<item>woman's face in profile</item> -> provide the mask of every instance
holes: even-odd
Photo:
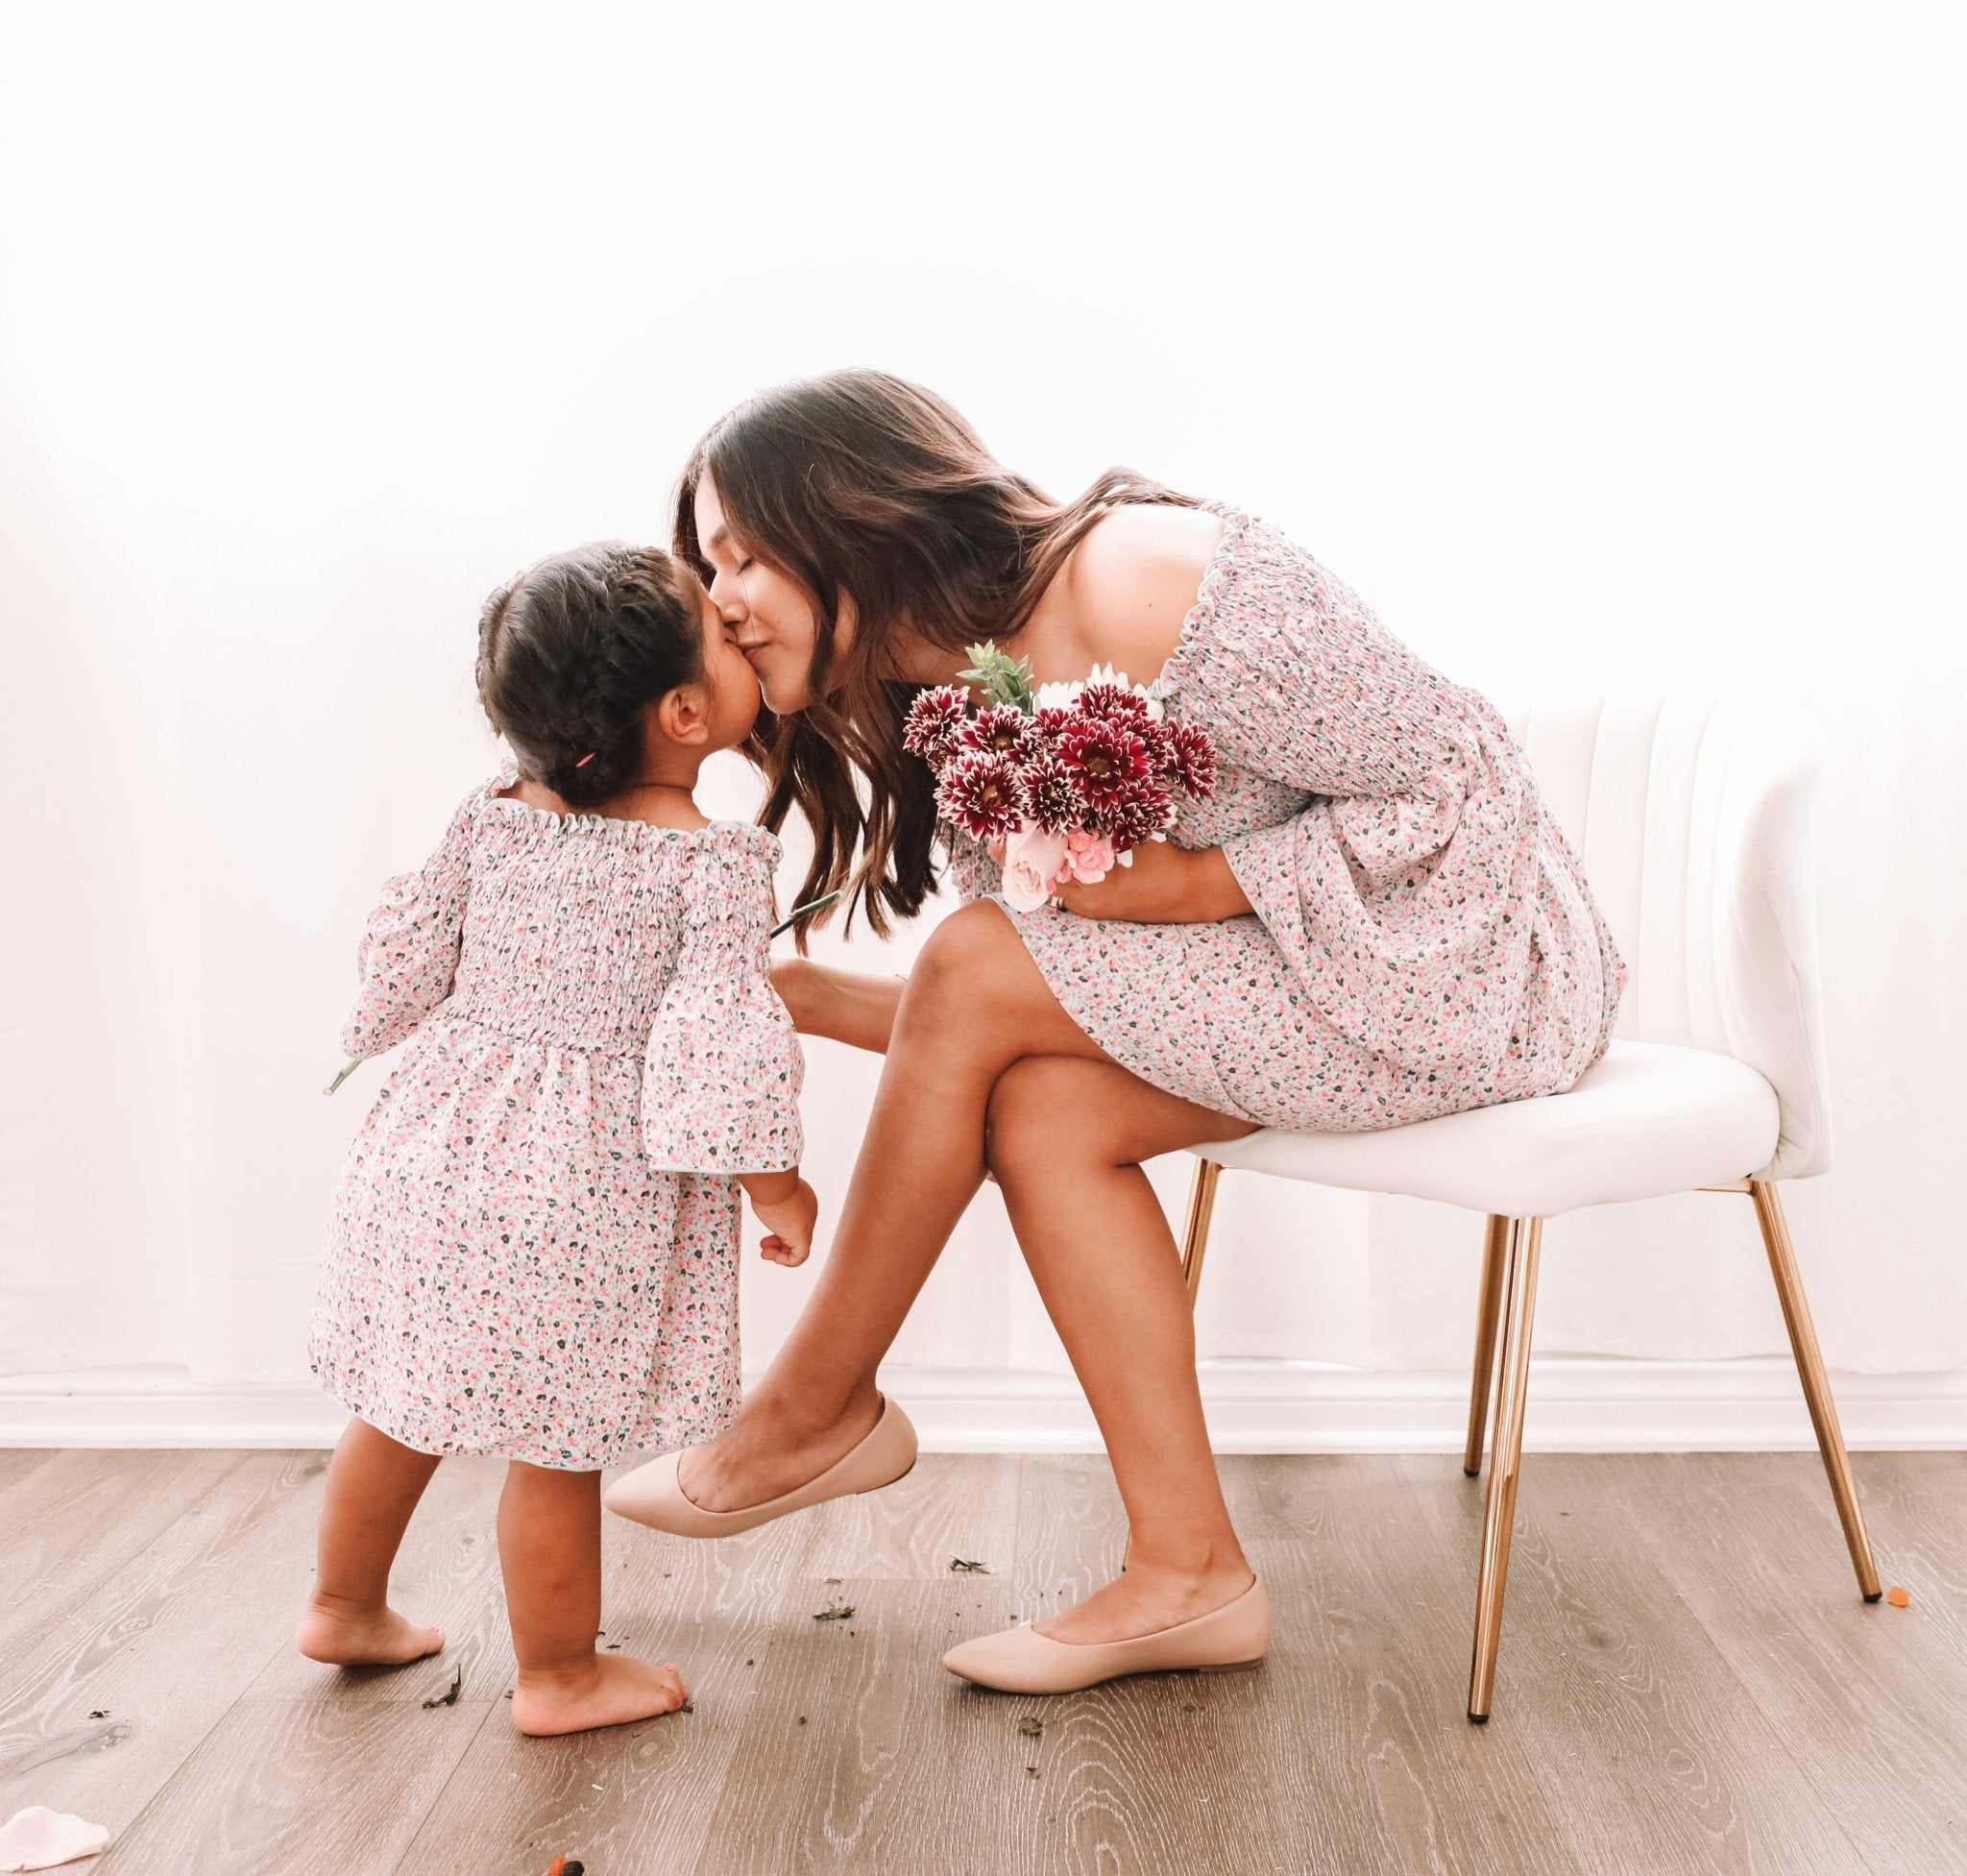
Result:
[[[806,708],[812,697],[810,675],[816,631],[814,611],[799,585],[759,558],[730,530],[714,480],[706,474],[697,484],[694,506],[697,540],[713,575],[708,589],[712,599],[757,677],[766,705],[776,714],[790,716]],[[851,607],[843,604],[836,623],[836,657],[852,642]]]

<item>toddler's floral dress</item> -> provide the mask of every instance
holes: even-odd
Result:
[[[352,1412],[418,1451],[498,1455],[560,1469],[595,1470],[645,1450],[705,1442],[725,1427],[739,1405],[737,1272],[741,1172],[780,1170],[799,1161],[801,1057],[789,1015],[767,975],[777,840],[756,825],[718,821],[690,832],[583,814],[553,816],[508,797],[510,767],[469,796],[425,867],[389,881],[360,944],[360,996],[341,1034],[347,1054],[369,1057],[407,1041],[342,1166],[311,1326],[310,1359],[323,1387]]]

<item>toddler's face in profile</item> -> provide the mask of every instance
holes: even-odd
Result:
[[[711,736],[708,743],[713,749],[738,746],[750,734],[762,701],[759,679],[736,641],[736,628],[722,618],[706,590],[692,576],[697,595],[700,630],[703,636],[703,684],[709,699]]]

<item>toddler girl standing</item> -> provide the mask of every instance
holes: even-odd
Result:
[[[692,798],[703,758],[747,739],[759,707],[759,684],[693,574],[658,550],[606,543],[547,560],[491,596],[480,618],[477,683],[484,709],[517,762],[467,798],[425,867],[389,882],[360,946],[361,991],[342,1040],[354,1057],[408,1043],[349,1153],[335,1200],[309,1345],[315,1374],[352,1415],[328,1476],[315,1585],[296,1641],[308,1657],[338,1664],[408,1662],[442,1648],[444,1637],[389,1608],[388,1574],[410,1515],[442,1455],[487,1453],[510,1460],[498,1514],[498,1547],[519,1671],[511,1716],[522,1733],[564,1733],[673,1711],[688,1693],[676,1670],[595,1649],[600,1622],[599,1470],[644,1449],[696,1444],[721,1429],[738,1407],[736,1274],[740,1184],[767,1232],[765,1255],[794,1265],[809,1253],[816,1201],[798,1174],[800,1052],[766,965],[778,841],[759,826],[705,819]]]

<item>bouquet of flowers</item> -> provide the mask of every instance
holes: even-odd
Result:
[[[1130,865],[1132,848],[1162,834],[1175,816],[1174,791],[1207,799],[1215,788],[1217,757],[1206,736],[1193,727],[1165,720],[1160,699],[1108,666],[1096,667],[1086,681],[1032,686],[1030,665],[987,644],[968,647],[975,665],[959,674],[983,687],[984,704],[973,711],[967,690],[953,684],[924,691],[912,703],[905,728],[905,747],[927,762],[936,777],[936,803],[942,819],[983,841],[1004,840],[1004,898],[1016,911],[1033,911],[1060,883],[1097,883],[1116,865]]]

